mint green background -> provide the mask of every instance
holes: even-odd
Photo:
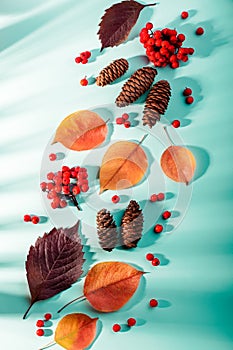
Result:
[[[147,20],[151,20],[158,28],[173,27],[187,35],[187,45],[195,47],[195,53],[188,63],[177,70],[165,69],[159,70],[159,79],[168,79],[173,87],[172,101],[166,116],[168,120],[181,119],[183,127],[178,130],[185,144],[199,147],[207,153],[210,163],[204,175],[194,182],[192,199],[184,220],[172,234],[165,234],[152,246],[138,249],[133,252],[127,253],[117,250],[110,256],[96,248],[92,249],[94,261],[117,259],[134,263],[152,273],[147,275],[136,295],[128,305],[117,313],[100,315],[103,329],[92,347],[97,350],[136,349],[147,347],[165,350],[232,349],[232,298],[233,294],[232,277],[233,216],[232,211],[232,139],[233,135],[232,114],[232,57],[233,53],[232,32],[233,6],[230,0],[177,1],[162,0],[156,8],[143,10],[137,26],[130,36],[131,40],[117,48],[105,50],[101,55],[97,54],[100,46],[96,33],[98,24],[104,10],[113,3],[106,0],[100,2],[63,0],[50,1],[1,0],[0,7],[0,83],[1,134],[0,145],[1,234],[0,255],[0,328],[2,349],[37,349],[52,339],[35,337],[35,321],[48,311],[54,312],[67,301],[80,294],[82,282],[51,300],[35,305],[28,319],[22,322],[22,315],[28,305],[24,263],[29,246],[34,243],[38,235],[51,229],[50,221],[40,225],[23,224],[22,217],[27,212],[45,215],[38,185],[41,161],[44,150],[58,123],[67,115],[76,110],[113,102],[121,87],[121,82],[102,90],[93,85],[83,88],[78,84],[83,75],[94,76],[107,64],[117,57],[128,57],[135,70],[139,61],[131,58],[143,55],[143,49],[135,35]],[[112,334],[111,327],[114,322],[124,323],[130,316],[138,318],[138,327],[120,334]],[[97,58],[86,66],[74,64],[74,57],[82,51],[92,49]],[[161,255],[164,265],[155,270],[145,261],[144,256],[149,250]],[[186,106],[180,93],[186,85],[192,86],[195,103],[191,106]],[[81,311],[93,316],[97,314],[85,303],[71,306],[66,312]],[[151,297],[160,299],[160,308],[150,310],[147,305]],[[197,26],[203,26],[207,32],[201,37],[194,36],[194,32]],[[179,16],[182,10],[190,10],[191,16],[183,22]]]

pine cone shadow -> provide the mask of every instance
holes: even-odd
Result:
[[[96,263],[96,259],[93,258],[95,253],[91,251],[91,249],[90,245],[87,244],[87,240],[86,236],[82,233],[82,223],[80,223],[79,231],[79,235],[82,243],[83,244],[83,248],[84,256],[85,261],[83,265],[83,270],[82,277],[86,275],[90,268],[90,266],[94,264],[95,261]]]

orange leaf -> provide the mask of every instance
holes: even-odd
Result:
[[[185,147],[177,146],[169,146],[164,152],[161,157],[160,161],[162,169],[167,176],[173,180],[177,182],[182,182],[188,184],[191,180],[193,178],[196,166],[196,161],[194,156],[192,152]]]
[[[84,295],[93,307],[97,310],[103,312],[112,312],[117,310],[124,306],[133,295],[137,289],[143,272],[136,269],[125,263],[113,261],[115,262],[104,262],[96,264],[87,274],[84,285]]]
[[[144,151],[140,146],[141,141],[138,145],[136,142],[124,141],[119,141],[110,146],[105,154],[103,158],[102,163],[100,170],[100,193],[108,189],[114,190],[117,189],[122,189],[134,186],[142,179],[147,169],[148,165],[147,157]]]
[[[96,323],[99,318],[90,318],[88,315],[80,313],[72,313],[74,314],[69,314],[62,318],[59,322],[56,329],[55,334],[55,341],[64,348],[68,350],[82,350],[88,347],[93,341],[95,337],[96,333]]]
[[[81,110],[83,111],[78,111],[68,116],[61,122],[56,131],[56,134],[53,143],[59,142],[69,149],[77,151],[88,150],[94,148],[103,143],[107,135],[108,129],[106,123],[97,113],[87,110]]]

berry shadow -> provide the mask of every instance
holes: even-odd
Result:
[[[39,216],[40,222],[39,220],[39,224],[47,223],[48,221],[48,217],[46,216]]]
[[[196,168],[192,182],[196,181],[206,173],[210,165],[210,157],[208,152],[203,148],[195,146],[187,146],[189,150],[193,153],[196,160]]]
[[[104,49],[103,51],[99,51],[101,50],[101,44],[100,42],[100,47],[95,49],[93,49],[89,52],[91,52],[91,56],[88,61],[88,63],[91,63],[96,61],[98,57],[102,56],[104,53]]]
[[[164,254],[156,253],[154,253],[154,256],[160,260],[160,265],[158,266],[165,266],[169,264],[170,262],[171,261],[167,258],[166,257]]]
[[[172,306],[172,303],[170,301],[162,299],[158,299],[158,308],[168,308]]]
[[[53,326],[53,322],[50,320],[46,321],[45,321],[44,325],[45,323],[45,327],[48,327],[46,328],[51,327]]]
[[[175,210],[174,209],[171,213],[171,218],[175,218],[180,216],[180,212]]]
[[[53,331],[50,329],[44,329],[44,335],[45,337],[49,337],[53,335]]]
[[[66,154],[62,152],[57,152],[56,155],[57,159],[55,160],[59,160],[57,161],[62,160],[66,157]]]
[[[131,127],[135,127],[139,125],[139,121],[135,119],[139,116],[139,113],[134,112],[130,112],[132,113],[129,113],[129,120],[131,123]]]
[[[175,197],[175,194],[171,192],[166,192],[165,195],[165,200],[169,200]]]
[[[96,80],[95,76],[93,75],[87,78],[88,82],[88,86],[95,84]]]

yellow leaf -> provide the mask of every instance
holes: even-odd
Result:
[[[88,315],[80,313],[72,313],[74,314],[69,314],[62,318],[59,322],[56,329],[55,334],[55,341],[64,348],[68,350],[82,350],[87,348],[93,341],[95,337],[96,333],[96,323],[99,318],[90,318]]]
[[[112,190],[119,189],[117,190],[131,187],[135,185],[140,181],[141,181],[146,171],[148,166],[148,162],[147,157],[144,151],[138,143],[127,141],[119,141],[110,146],[106,152],[103,158],[100,170],[100,193],[108,189]]]
[[[77,151],[88,150],[94,148],[103,143],[106,138],[108,130],[106,123],[97,113],[87,110],[82,110],[74,113],[68,116],[61,122],[56,131],[56,134],[53,143],[59,142],[63,144],[66,148]]]

